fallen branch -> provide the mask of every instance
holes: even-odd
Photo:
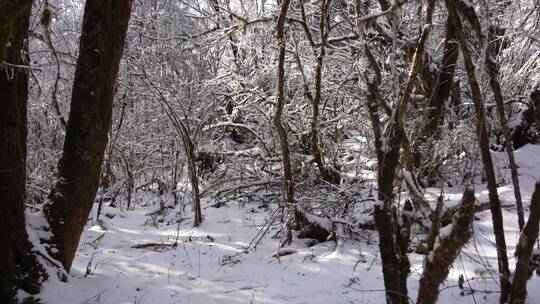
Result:
[[[179,242],[195,242],[210,243],[215,241],[215,239],[209,235],[204,236],[186,236],[181,239],[183,240],[176,240],[173,242],[166,242],[168,243],[163,242],[157,243],[159,242],[152,242],[136,244],[130,246],[130,248],[139,249],[154,248],[152,249],[176,248]]]
[[[299,226],[303,229],[302,230],[299,235],[299,238],[311,238],[316,239],[321,242],[326,241],[333,231],[334,226],[332,221],[328,219],[320,217],[310,214],[300,206],[295,206],[295,211]]]
[[[252,187],[264,186],[269,185],[277,185],[281,183],[281,181],[277,180],[272,180],[274,181],[253,182],[253,183],[237,185],[232,187],[221,189],[215,192],[215,196],[219,197],[222,196],[239,191],[239,190]]]

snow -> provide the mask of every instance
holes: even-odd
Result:
[[[381,151],[384,153],[388,153],[391,149],[391,145],[390,147],[389,141],[387,137],[382,137],[381,140]]]
[[[181,224],[179,243],[176,248],[159,248],[133,249],[131,245],[151,242],[169,244],[176,238],[176,224],[158,229],[144,226],[146,210],[121,211],[107,207],[103,211],[116,216],[112,219],[103,217],[108,228],[96,247],[92,243],[103,231],[90,224],[84,234],[67,284],[56,281],[45,283],[42,294],[45,303],[135,303],[246,303],[280,303],[287,301],[294,303],[328,303],[337,300],[352,301],[360,295],[343,286],[352,278],[362,276],[365,271],[360,265],[354,271],[353,266],[361,257],[370,261],[378,259],[374,254],[376,246],[365,247],[359,244],[347,244],[339,255],[332,255],[335,246],[331,241],[308,248],[303,241],[296,240],[288,250],[291,254],[275,257],[279,249],[279,241],[266,236],[254,252],[243,253],[267,217],[267,212],[257,209],[245,208],[235,205],[219,208],[208,207],[204,209],[206,217],[201,228],[192,228],[189,220]],[[378,282],[383,282],[380,272],[369,288],[380,288]],[[194,236],[211,236],[215,241],[203,242]],[[89,264],[92,274],[84,277]],[[279,225],[270,230],[270,235],[275,233]]]
[[[333,225],[331,221],[325,218],[320,217],[310,214],[304,210],[300,207],[297,207],[298,210],[303,213],[306,218],[310,223],[314,223],[327,230],[327,231],[331,231]]]
[[[453,224],[450,224],[446,226],[441,228],[439,232],[439,237],[440,239],[444,239],[448,238],[451,234],[453,228]]]
[[[264,227],[271,211],[248,203],[243,206],[232,201],[220,208],[211,207],[215,201],[203,201],[204,222],[201,227],[193,228],[189,210],[181,216],[185,220],[178,224],[173,221],[158,223],[159,228],[148,222],[148,214],[156,206],[140,207],[127,211],[105,206],[99,223],[90,219],[81,239],[80,245],[67,283],[52,278],[45,282],[40,296],[44,303],[64,304],[81,303],[164,303],[321,303],[384,303],[384,289],[376,231],[362,230],[363,241],[345,240],[339,250],[333,240],[308,247],[308,240],[294,239],[290,247],[279,249],[279,239],[272,238],[281,226],[277,220],[255,249],[249,247],[252,241]],[[489,210],[478,214],[473,226],[474,236],[457,258],[441,291],[438,303],[498,303],[497,256]],[[526,213],[534,183],[540,175],[540,146],[527,145],[515,153],[519,169]],[[503,209],[504,222],[511,270],[516,266],[513,254],[518,237],[516,210],[512,207]],[[412,272],[408,281],[410,298],[415,300],[424,257],[411,252]],[[30,238],[37,247],[41,246],[36,233],[42,225],[39,214],[28,212]],[[539,303],[540,297],[540,278],[534,274],[529,283],[529,303]],[[445,206],[458,204],[463,192],[463,187],[445,188]],[[510,174],[504,153],[492,153],[501,174],[508,182]],[[510,183],[499,188],[499,193],[505,204],[512,201],[513,191]],[[489,197],[484,185],[476,184],[474,189],[479,202],[485,202]],[[426,196],[435,204],[429,193],[436,197],[441,189],[428,188]],[[441,228],[440,237],[447,237],[452,225]],[[458,289],[458,280],[461,274],[465,279],[464,290]],[[133,248],[148,243],[154,243],[144,248]]]
[[[428,255],[428,258],[429,262],[433,262],[433,260],[435,256],[435,254],[433,250],[431,250]]]

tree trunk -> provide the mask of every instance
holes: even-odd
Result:
[[[456,38],[455,28],[451,19],[451,15],[448,15],[446,23],[446,31],[444,43],[444,51],[441,64],[442,66],[437,79],[435,94],[430,100],[428,106],[428,121],[426,125],[424,135],[431,133],[435,133],[433,137],[438,137],[440,133],[440,127],[443,121],[445,106],[450,95],[456,64],[459,54],[459,47]]]
[[[288,138],[287,132],[283,124],[282,119],[284,105],[285,75],[284,67],[285,63],[285,50],[284,31],[285,21],[290,3],[290,0],[283,0],[281,4],[280,14],[277,22],[276,31],[276,37],[278,49],[277,95],[276,105],[273,122],[279,136],[282,153],[283,173],[283,187],[286,215],[284,221],[284,237],[283,244],[289,244],[292,240],[291,227],[293,223],[295,214],[294,204],[294,184],[292,176],[292,171]]]
[[[443,56],[441,64],[441,68],[437,76],[435,84],[435,89],[429,99],[426,112],[426,117],[427,121],[424,126],[419,137],[419,141],[416,145],[416,151],[414,151],[413,160],[416,166],[420,164],[423,151],[430,151],[433,147],[432,140],[440,138],[441,128],[444,121],[445,109],[451,92],[456,64],[459,54],[459,47],[456,38],[456,34],[451,15],[448,15],[446,23],[446,31],[445,35]],[[422,177],[426,180],[428,185],[434,185],[439,178],[440,173],[438,163],[436,163],[433,168],[429,168],[424,172],[422,172]],[[421,152],[417,148],[424,146]]]
[[[366,100],[374,137],[374,142],[378,163],[377,182],[378,186],[377,203],[374,208],[374,218],[379,236],[379,248],[381,256],[385,290],[387,303],[407,303],[407,294],[402,292],[403,284],[400,284],[401,276],[399,271],[400,267],[397,245],[395,241],[397,220],[397,215],[392,208],[393,192],[395,172],[399,159],[399,145],[393,142],[385,143],[394,148],[384,153],[378,102],[377,98],[381,77],[380,70],[367,44],[364,48],[367,57],[373,72],[365,76],[368,89]],[[360,1],[356,1],[356,17],[358,21],[361,18]],[[360,35],[363,35],[363,27],[361,23],[357,21],[357,27]]]
[[[50,254],[61,262],[67,271],[70,269],[81,234],[90,213],[99,183],[100,173],[110,127],[115,84],[121,57],[132,4],[132,0],[88,0],[85,6],[80,44],[80,51],[77,63],[73,88],[71,106],[62,156],[58,164],[57,180],[50,196],[50,201],[45,210],[52,234],[49,250]]]
[[[402,229],[399,225],[398,217],[394,199],[394,181],[399,164],[400,152],[405,136],[405,132],[403,127],[415,79],[418,74],[427,40],[431,29],[433,13],[435,6],[435,0],[428,1],[426,20],[411,63],[406,83],[400,99],[395,105],[388,125],[386,129],[387,134],[383,137],[379,120],[377,94],[378,96],[378,86],[381,80],[381,74],[377,64],[367,45],[364,45],[364,50],[373,70],[373,76],[367,76],[368,93],[367,97],[368,105],[373,131],[378,164],[377,182],[378,186],[378,201],[374,208],[374,219],[379,235],[379,243],[387,302],[394,304],[404,304],[409,302],[406,279],[409,271],[409,263],[405,246],[409,244],[401,237]],[[364,24],[360,21],[362,16],[360,0],[356,0],[356,9],[357,27],[362,44],[367,43],[363,39]]]
[[[35,295],[40,289],[40,278],[44,274],[42,268],[37,262],[27,235],[25,219],[26,187],[26,152],[27,118],[28,76],[24,68],[14,67],[28,64],[28,51],[24,41],[28,38],[29,20],[33,1],[8,1],[0,0],[0,7],[0,179],[0,243],[3,247],[0,251],[0,298],[7,303],[16,303],[15,296],[18,288]]]
[[[504,145],[508,158],[511,171],[511,175],[514,191],[514,196],[516,200],[516,204],[518,217],[518,225],[520,230],[523,229],[524,223],[524,215],[517,167],[514,156],[510,133],[504,109],[504,101],[501,88],[498,80],[499,70],[496,60],[495,62],[499,47],[501,43],[496,41],[494,35],[494,28],[490,27],[487,44],[488,43],[485,61],[487,67],[487,71],[490,79],[489,83],[493,92],[500,123],[500,127],[503,133],[504,139]]]
[[[437,236],[436,240],[429,245],[430,250],[424,260],[424,267],[420,283],[417,300],[417,304],[435,304],[438,298],[440,285],[447,277],[451,266],[462,247],[467,243],[471,236],[471,230],[470,228],[474,218],[474,206],[475,198],[473,188],[466,188],[459,210],[454,217],[451,226],[447,226],[441,229],[438,228],[439,220],[433,220],[437,223],[433,232],[430,236]],[[444,233],[439,233],[443,229],[448,229],[448,231]]]
[[[383,152],[383,145],[379,114],[379,109],[376,97],[378,93],[380,74],[377,66],[375,63],[371,65],[375,75],[374,77],[367,76],[368,93],[367,97],[368,109],[373,130],[375,146],[378,162],[378,168],[377,179],[378,189],[377,204],[374,208],[374,218],[379,236],[379,248],[381,256],[387,303],[407,303],[407,297],[406,280],[403,284],[400,266],[406,263],[399,263],[402,258],[396,240],[398,220],[396,210],[393,206],[394,188],[394,183],[397,167],[399,164],[399,156],[400,138],[395,138],[402,135],[403,130],[399,129],[395,136],[392,137],[393,141],[385,143],[393,148],[386,152]],[[370,61],[375,60],[366,46],[365,51]],[[408,269],[403,271],[408,273]]]
[[[540,181],[537,181],[531,201],[529,218],[526,224],[522,230],[516,248],[517,261],[516,268],[513,278],[512,291],[510,298],[510,304],[524,304],[527,293],[526,285],[529,278],[529,271],[532,252],[539,232],[540,210]]]
[[[199,227],[203,220],[200,202],[199,177],[196,162],[196,157],[195,146],[188,133],[186,128],[182,125],[183,141],[184,147],[188,161],[188,170],[191,186],[193,210],[194,212],[194,222],[193,227]]]
[[[462,27],[461,21],[457,13],[456,9],[450,1],[446,0],[445,2],[450,14],[454,14],[455,18],[453,18],[460,46],[462,51],[464,63],[466,70],[476,113],[477,122],[477,126],[476,130],[479,142],[481,156],[487,181],[487,186],[489,193],[490,205],[498,258],[498,264],[500,276],[501,292],[500,302],[505,303],[508,298],[510,290],[510,274],[503,225],[503,218],[498,195],[495,175],[492,158],[490,153],[489,142],[486,125],[486,114],[481,92],[475,73],[475,67],[467,43],[467,39]]]
[[[313,89],[314,93],[312,101],[312,109],[313,113],[311,124],[311,148],[314,160],[318,167],[323,180],[335,184],[340,184],[341,175],[338,171],[326,165],[325,166],[324,157],[319,144],[320,128],[319,118],[320,120],[320,105],[322,94],[322,76],[323,64],[326,51],[325,46],[330,30],[330,13],[329,11],[332,0],[327,0],[321,2],[321,16],[319,28],[321,39],[321,45],[316,59],[315,70],[315,79]],[[311,33],[308,37],[312,37]]]

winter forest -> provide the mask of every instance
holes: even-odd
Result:
[[[419,304],[440,303],[540,303],[540,0],[0,0],[0,303],[57,304],[358,303]]]

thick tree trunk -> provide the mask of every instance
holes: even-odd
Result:
[[[477,133],[483,165],[486,176],[489,195],[492,219],[496,243],[498,258],[498,264],[500,276],[501,292],[500,302],[504,304],[507,300],[510,292],[510,274],[503,225],[503,217],[501,209],[499,197],[497,191],[496,179],[491,155],[490,151],[486,125],[486,114],[481,92],[476,76],[474,63],[469,50],[467,39],[462,27],[461,21],[452,1],[446,0],[445,2],[450,14],[454,14],[455,18],[453,18],[466,70],[475,108],[477,121]]]
[[[531,201],[529,218],[526,224],[522,230],[516,248],[517,262],[512,284],[512,292],[510,298],[510,304],[524,304],[527,293],[526,285],[529,278],[529,271],[532,252],[539,232],[540,210],[540,181],[537,181]]]
[[[375,76],[371,77],[367,76],[368,95],[367,96],[368,109],[373,130],[375,146],[378,162],[378,172],[377,176],[378,190],[378,202],[374,209],[374,218],[379,235],[379,249],[380,249],[387,303],[407,303],[407,290],[406,281],[402,282],[402,272],[408,273],[408,269],[401,269],[401,265],[407,264],[399,262],[406,257],[406,253],[402,252],[405,256],[400,256],[399,245],[396,241],[396,236],[398,233],[398,220],[396,210],[392,205],[394,195],[393,193],[396,170],[399,163],[399,148],[400,137],[391,137],[397,142],[390,142],[386,143],[393,148],[385,153],[384,153],[377,98],[380,81],[380,72],[369,49],[366,46],[365,51],[370,61]],[[401,129],[395,135],[402,136],[403,129]]]
[[[16,303],[14,297],[18,288],[35,295],[39,290],[40,278],[43,274],[41,266],[37,262],[27,235],[25,219],[26,187],[26,151],[28,78],[26,71],[20,67],[14,67],[28,64],[27,48],[24,41],[28,38],[28,29],[32,1],[0,0],[0,243],[3,247],[0,251],[0,298],[3,303]]]
[[[108,133],[111,125],[112,105],[117,74],[124,47],[124,42],[132,4],[131,0],[90,0],[86,2],[80,41],[80,51],[75,74],[70,112],[62,156],[58,164],[58,172],[57,181],[50,195],[51,200],[45,210],[52,234],[49,250],[50,254],[61,262],[67,271],[70,269],[81,234],[90,213],[99,183],[100,171],[108,138]]]

